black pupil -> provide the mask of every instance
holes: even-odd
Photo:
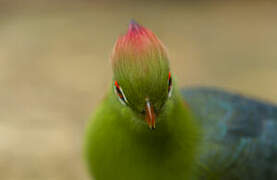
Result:
[[[172,83],[172,79],[173,78],[169,77],[168,84],[168,93],[170,91]]]
[[[122,93],[118,86],[116,86],[116,90],[118,95],[120,98],[121,99],[124,101],[125,101],[123,97]]]

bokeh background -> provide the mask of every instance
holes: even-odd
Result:
[[[88,179],[82,156],[82,145],[84,128],[87,121],[109,86],[112,75],[109,58],[113,44],[119,35],[126,32],[129,20],[133,18],[154,31],[167,46],[170,52],[172,71],[177,75],[180,86],[193,86],[198,85],[219,87],[277,103],[277,10],[277,3],[261,1],[232,2],[228,1],[215,1],[211,2],[203,1],[146,1],[88,1],[53,1],[36,0],[30,1],[8,1],[0,0],[0,180],[65,180]]]

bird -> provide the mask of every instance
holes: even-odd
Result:
[[[277,106],[274,104],[217,88],[211,87],[195,87],[179,88],[174,75],[170,68],[168,53],[166,47],[152,31],[131,19],[127,33],[119,37],[115,44],[110,58],[113,74],[110,87],[106,95],[95,111],[91,119],[86,125],[84,145],[84,154],[89,173],[96,180],[192,180],[203,179],[212,180],[217,179],[231,180],[235,179],[242,180],[275,179],[277,175]]]

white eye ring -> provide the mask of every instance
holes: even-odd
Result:
[[[172,84],[168,93],[168,97],[171,98],[173,89],[173,88]]]
[[[168,82],[168,97],[170,98],[172,95],[173,90],[172,79],[171,74],[169,71]]]
[[[115,81],[114,86],[114,92],[117,96],[119,101],[122,105],[127,105],[128,101],[122,89],[119,85],[117,81]]]

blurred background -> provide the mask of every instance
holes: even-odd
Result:
[[[126,32],[129,21],[133,18],[156,33],[168,48],[170,54],[172,70],[177,76],[180,86],[214,86],[277,103],[277,19],[276,3],[261,1],[234,2],[226,1],[186,1],[182,2],[176,1],[116,1],[112,2],[87,0],[83,1],[46,1],[42,0],[24,1],[17,0],[11,1],[0,0],[0,180],[88,180],[88,176],[83,162],[82,149],[84,126],[109,86],[112,75],[109,58],[113,44],[119,35]]]

